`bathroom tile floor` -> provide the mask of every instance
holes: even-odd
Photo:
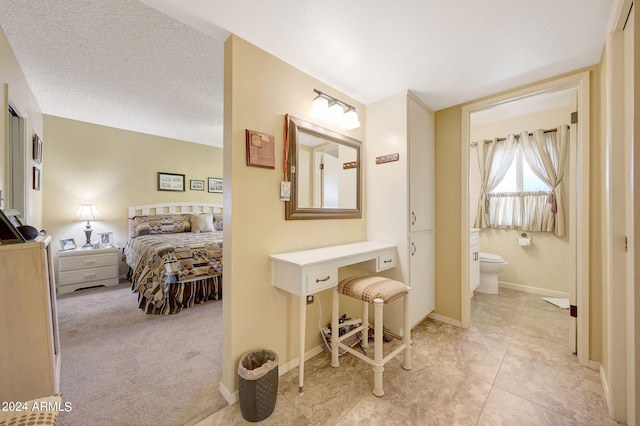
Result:
[[[354,356],[346,355],[340,358],[341,366],[335,369],[330,366],[330,356],[323,353],[305,363],[305,393],[298,395],[298,370],[294,369],[280,377],[275,413],[261,423],[268,425],[572,425],[617,425],[609,416],[598,372],[579,365],[568,346],[570,319],[568,312],[543,300],[537,295],[501,288],[499,296],[475,292],[471,306],[471,327],[466,330],[428,318],[413,329],[413,370],[407,371],[401,368],[401,356],[387,363],[384,374],[384,396],[379,398],[372,395],[373,377],[371,367]],[[248,423],[242,417],[238,403],[223,409],[200,422],[197,426],[240,424]],[[384,345],[387,352],[394,346],[393,342]]]

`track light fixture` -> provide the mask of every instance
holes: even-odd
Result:
[[[350,130],[360,127],[359,117],[354,107],[344,102],[321,91],[314,89],[316,96],[313,101],[312,106],[312,115],[330,122],[339,124],[343,128]]]

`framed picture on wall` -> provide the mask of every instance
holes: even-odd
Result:
[[[36,190],[40,190],[40,170],[39,168],[34,166],[33,169],[32,175],[33,181],[33,189]]]
[[[190,189],[196,191],[204,191],[204,181],[202,180],[190,180]]]
[[[209,177],[208,180],[208,192],[213,193],[222,193],[223,191],[223,179],[219,178],[213,178]]]
[[[185,192],[185,175],[172,173],[158,172],[157,175],[157,191],[170,191]]]
[[[39,164],[42,162],[42,141],[38,135],[34,133],[33,137],[32,152],[32,157],[35,162]]]

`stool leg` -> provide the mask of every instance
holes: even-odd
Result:
[[[331,348],[332,354],[331,367],[339,367],[339,350],[338,346],[339,332],[339,295],[337,287],[334,287],[333,290],[332,311],[331,340],[332,341]]]
[[[363,319],[362,317],[364,327],[363,332],[362,347],[366,349],[367,348],[369,347],[368,340],[368,332],[369,328],[368,323],[368,311],[369,303],[363,300],[362,305],[362,313]]]
[[[410,291],[403,298],[403,318],[404,322],[403,343],[405,346],[403,353],[403,362],[402,367],[406,370],[412,370],[412,363],[411,358],[412,354],[411,327],[409,315],[409,297]]]
[[[384,395],[383,384],[383,373],[384,369],[383,364],[383,313],[384,301],[378,298],[374,300],[374,366],[374,384],[373,395],[380,397]]]

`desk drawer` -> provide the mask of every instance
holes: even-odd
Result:
[[[314,273],[307,274],[306,282],[306,287],[307,293],[314,293],[332,287],[337,286],[338,282],[338,271],[337,267],[332,269],[326,270]]]
[[[377,272],[393,268],[396,266],[396,258],[395,253],[391,252],[377,256],[376,270]]]
[[[118,265],[112,266],[71,271],[63,271],[59,272],[59,279],[58,285],[61,285],[94,281],[99,280],[113,278],[118,276]]]
[[[106,253],[102,254],[97,254],[67,257],[61,257],[59,260],[60,271],[69,271],[81,269],[94,268],[117,265],[118,263],[118,253]]]

